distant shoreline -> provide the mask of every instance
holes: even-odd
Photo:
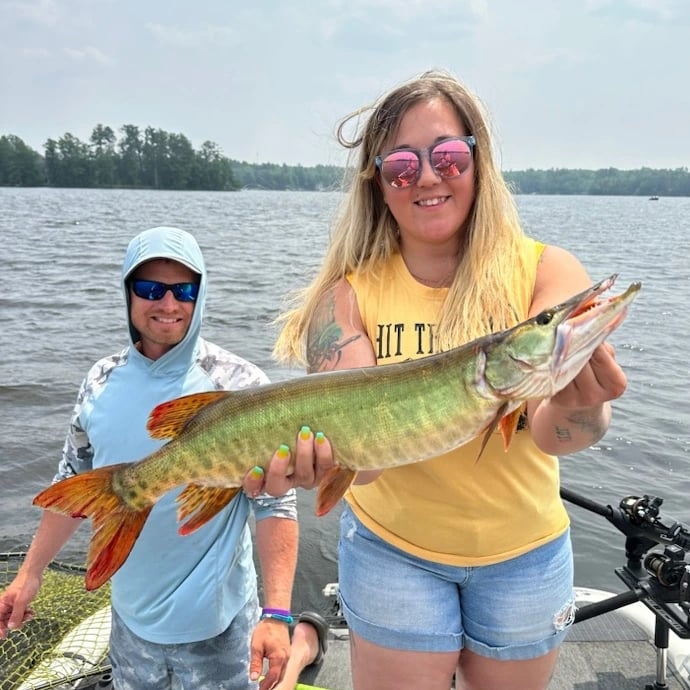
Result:
[[[254,164],[227,158],[215,143],[207,141],[196,151],[185,136],[151,128],[142,131],[131,125],[122,127],[123,136],[118,140],[112,129],[98,125],[87,144],[68,133],[58,140],[48,139],[42,154],[29,147],[16,135],[0,135],[0,187],[34,187],[196,191],[236,191],[242,189],[258,189],[276,191],[338,191],[346,187],[350,171],[347,167],[328,165],[305,166],[268,163]],[[503,171],[504,179],[516,195],[639,196],[654,199],[661,197],[690,197],[690,171],[685,167],[673,169],[642,168],[630,170],[607,168],[594,170],[559,168]]]

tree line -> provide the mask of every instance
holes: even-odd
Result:
[[[143,130],[134,125],[122,125],[118,137],[112,128],[99,124],[93,130],[87,143],[68,132],[58,139],[48,139],[43,146],[43,154],[34,150],[19,137],[13,134],[0,136],[0,186],[39,186],[93,188],[141,188],[150,189],[230,191],[246,187],[276,190],[294,189],[307,190],[336,189],[339,185],[344,169],[333,166],[306,167],[269,164],[254,165],[229,159],[214,142],[205,141],[197,151],[186,136],[148,127]]]
[[[213,142],[207,141],[196,151],[186,136],[148,127],[143,130],[134,125],[123,125],[119,140],[112,128],[98,124],[93,130],[89,142],[84,142],[68,132],[57,140],[50,138],[45,143],[43,156],[31,148],[15,135],[0,136],[0,185],[71,187],[111,187],[198,190],[232,190],[241,186],[234,178],[230,163]]]
[[[214,142],[205,141],[197,151],[186,136],[151,127],[141,128],[130,124],[121,126],[118,137],[112,128],[98,123],[87,143],[67,132],[58,139],[47,139],[41,154],[25,144],[21,138],[12,134],[0,136],[0,186],[36,186],[98,188],[130,188],[227,191],[249,188],[273,190],[337,190],[342,188],[345,171],[343,167],[319,165],[311,167],[282,165],[269,163],[255,164],[229,159]],[[654,169],[622,170],[611,168],[597,170],[563,169],[508,171],[503,175],[516,194],[690,196],[690,172],[684,167],[676,169]]]
[[[529,170],[505,172],[504,177],[518,194],[607,195],[624,196],[690,196],[690,173],[687,167],[672,169],[655,169],[643,167],[635,170],[622,170],[610,168],[596,170],[572,169]]]

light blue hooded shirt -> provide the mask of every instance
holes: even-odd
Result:
[[[191,393],[224,389],[235,389],[268,383],[266,375],[255,365],[200,338],[207,286],[207,274],[201,250],[192,235],[176,228],[158,227],[139,234],[129,243],[122,270],[122,284],[126,301],[130,344],[124,351],[96,362],[84,379],[75,406],[56,481],[91,468],[138,460],[158,449],[163,442],[151,439],[145,427],[150,412],[158,403]],[[250,503],[258,520],[273,516],[296,520],[295,490],[278,499],[265,496],[251,502],[242,491],[218,515],[189,536],[179,536],[175,498],[184,487],[179,487],[162,497],[155,505],[127,560],[112,578],[112,605],[129,629],[143,639],[162,644],[187,643],[210,638],[225,631],[238,611],[255,595],[257,586],[248,521]],[[191,324],[183,340],[155,362],[142,355],[133,344],[140,339],[129,318],[129,295],[125,281],[138,265],[156,258],[170,258],[183,264],[202,277]]]

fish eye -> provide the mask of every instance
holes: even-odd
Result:
[[[536,323],[539,325],[548,325],[552,321],[553,317],[553,312],[549,311],[544,311],[536,316]]]

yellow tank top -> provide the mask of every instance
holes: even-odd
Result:
[[[421,558],[456,566],[469,566],[495,563],[517,556],[557,537],[567,529],[570,521],[559,495],[558,459],[539,450],[533,442],[528,429],[515,434],[507,454],[504,450],[500,433],[494,433],[477,462],[481,438],[434,459],[384,471],[378,479],[369,484],[352,486],[346,498],[359,519],[377,535],[401,549]],[[433,353],[433,328],[448,289],[422,286],[410,274],[401,256],[397,254],[376,272],[375,279],[370,274],[349,276],[364,324],[380,365],[418,358]],[[526,318],[531,303],[537,263],[544,246],[530,239],[525,239],[525,251],[531,271],[514,279],[522,319]]]

